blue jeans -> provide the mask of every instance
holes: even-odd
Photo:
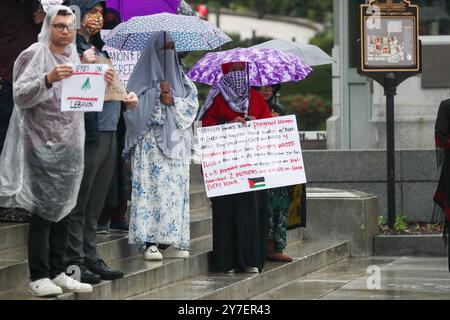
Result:
[[[2,83],[0,91],[0,155],[3,148],[9,124],[13,109],[14,105],[13,98],[13,92],[12,85],[7,83]]]

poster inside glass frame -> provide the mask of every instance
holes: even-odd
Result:
[[[400,4],[396,3],[379,3],[382,1],[372,1],[370,5],[361,5],[361,46],[361,67],[362,71],[370,72],[397,71],[415,71],[419,70],[418,28],[418,6],[406,6],[410,1],[404,1]]]

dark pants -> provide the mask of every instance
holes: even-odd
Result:
[[[268,227],[268,193],[266,189],[258,192],[250,192],[210,198],[212,202],[213,224],[213,251],[210,256],[210,267],[212,272],[226,272],[232,269],[236,269],[242,271],[249,267],[258,267],[259,271],[263,269],[265,263],[267,231]]]
[[[110,186],[103,210],[98,222],[100,224],[105,225],[109,223],[127,223],[127,216],[126,218],[128,200],[131,200],[131,168],[128,168],[129,164],[122,157],[121,151],[125,149],[125,139],[126,129],[124,120],[122,114],[119,119],[117,131],[117,146],[118,150]]]
[[[97,239],[97,222],[102,212],[108,190],[111,180],[117,152],[116,132],[100,132],[98,139],[95,142],[87,141],[85,145],[85,168],[76,206],[73,211],[69,214],[69,238],[66,259],[67,264],[71,265],[92,264],[100,259],[97,253],[96,247]]]
[[[52,279],[61,273],[66,271],[64,256],[66,250],[68,234],[68,219],[67,217],[56,223],[45,220],[36,215],[32,215],[30,220],[29,231],[28,249],[30,274],[31,281],[35,281],[44,278],[50,278]]]
[[[4,144],[10,120],[14,106],[12,85],[5,83],[1,84],[2,88],[0,91],[0,154],[1,154]]]

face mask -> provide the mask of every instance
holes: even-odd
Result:
[[[86,16],[86,21],[85,26],[91,35],[94,35],[98,33],[102,30],[103,26],[103,18],[102,14],[98,13],[87,13]]]
[[[248,95],[247,72],[245,71],[233,71],[224,76],[227,78],[229,86],[230,86],[235,93],[242,97],[244,97]]]

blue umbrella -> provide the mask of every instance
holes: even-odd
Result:
[[[177,15],[166,13],[161,13],[152,15],[132,18],[128,21],[120,24],[105,37],[105,42],[108,47],[112,47],[120,50],[143,51],[148,40],[153,33],[159,31],[165,31],[169,33],[174,40],[176,48],[178,52],[187,51],[193,51],[212,50],[232,40],[227,35],[210,22],[202,20],[195,16],[189,16]]]

